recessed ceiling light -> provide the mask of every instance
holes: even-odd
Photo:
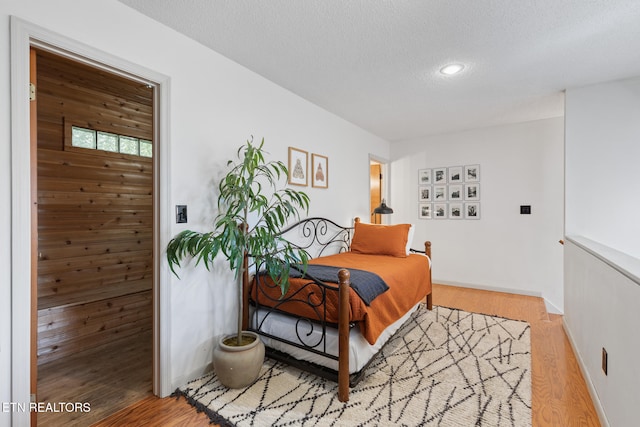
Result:
[[[440,69],[440,73],[447,75],[452,75],[456,74],[460,72],[464,69],[464,65],[460,64],[450,64]]]

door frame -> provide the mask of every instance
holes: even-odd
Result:
[[[154,185],[153,312],[153,393],[164,398],[171,393],[170,375],[169,308],[168,270],[161,260],[161,256],[170,236],[169,159],[169,77],[112,55],[18,18],[11,15],[11,248],[11,372],[11,396],[13,402],[29,403],[30,399],[31,317],[32,246],[31,195],[32,181],[31,173],[32,161],[30,144],[29,77],[30,47],[36,47],[108,70],[135,80],[147,83],[154,87]],[[12,425],[29,425],[29,413],[13,412]]]
[[[369,153],[369,166],[373,162],[380,163],[380,171],[382,178],[380,181],[380,188],[381,200],[384,199],[387,205],[391,205],[393,201],[390,201],[389,193],[390,183],[390,164],[389,160]],[[368,179],[369,187],[369,195],[371,194],[371,186],[370,179]],[[381,215],[381,224],[385,223],[384,219],[385,215]],[[369,196],[369,206],[371,201]],[[370,167],[366,170],[370,171]]]

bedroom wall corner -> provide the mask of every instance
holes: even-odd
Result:
[[[564,122],[562,117],[473,130],[459,133],[433,136],[392,144],[392,171],[391,192],[396,212],[392,221],[416,223],[416,238],[432,240],[433,245],[434,268],[433,272],[434,282],[461,283],[474,287],[541,296],[553,312],[563,312],[562,246],[557,242],[563,237],[564,199]],[[470,165],[480,164],[480,220],[442,219],[418,219],[418,169]],[[531,215],[520,215],[520,205],[531,205]]]

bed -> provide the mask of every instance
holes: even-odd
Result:
[[[325,218],[314,217],[302,220],[282,231],[282,236],[297,247],[305,250],[311,258],[307,270],[291,268],[289,291],[283,297],[279,287],[272,282],[268,275],[262,274],[260,265],[244,277],[245,301],[245,328],[261,335],[269,357],[282,361],[338,382],[338,399],[343,402],[349,399],[349,389],[364,377],[367,367],[390,338],[423,302],[430,311],[432,307],[431,280],[431,243],[426,241],[423,250],[409,249],[414,228],[408,224],[385,226],[361,223],[356,217],[353,226],[345,227]]]

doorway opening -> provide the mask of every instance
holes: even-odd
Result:
[[[35,48],[31,57],[35,75],[35,99],[32,103],[32,136],[37,135],[31,167],[37,210],[33,215],[32,256],[33,273],[32,294],[37,305],[32,308],[32,331],[36,332],[32,353],[32,382],[37,375],[37,400],[41,402],[74,402],[90,405],[90,412],[54,412],[38,414],[38,421],[45,425],[88,425],[153,393],[154,335],[155,232],[157,228],[155,211],[156,161],[154,86],[54,52]]]
[[[381,216],[374,213],[374,209],[380,205],[382,201],[382,163],[372,159],[370,162],[370,216],[371,214],[370,223],[375,224],[381,224]]]
[[[378,159],[370,155],[369,163],[370,162],[369,178],[370,186],[370,222],[373,224],[382,224],[384,214],[394,212],[386,206],[387,194],[387,187],[388,165],[385,160]],[[377,209],[377,210],[383,214],[373,212]]]

